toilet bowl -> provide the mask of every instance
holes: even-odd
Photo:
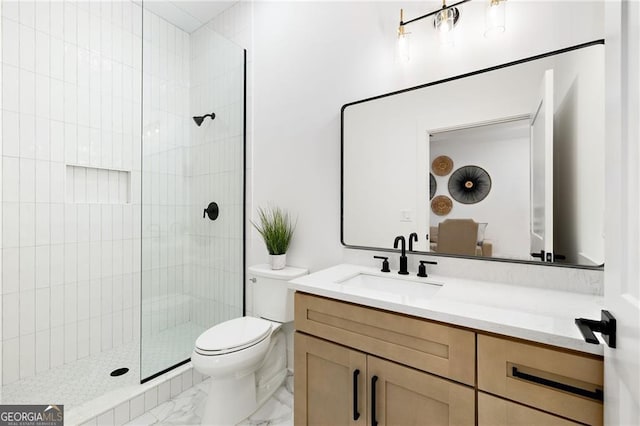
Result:
[[[286,281],[308,273],[305,269],[288,267],[279,271],[272,271],[268,265],[258,265],[249,268],[251,291],[255,301],[254,310],[261,318],[247,316],[229,320],[211,327],[199,336],[192,353],[191,362],[196,370],[212,379],[202,419],[202,425],[233,425],[248,417],[255,411],[280,387],[287,375],[287,356],[286,339],[281,327],[281,323],[293,321],[292,293],[287,287]]]
[[[286,376],[286,349],[284,336],[280,329],[280,324],[253,317],[241,317],[224,322],[205,331],[197,340],[191,358],[194,368],[201,373],[211,377],[212,381],[202,419],[202,424],[213,425],[234,425],[247,417],[254,411],[279,387]],[[261,370],[269,372],[266,376]]]

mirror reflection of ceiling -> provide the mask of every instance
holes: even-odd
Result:
[[[342,172],[342,243],[347,246],[390,250],[396,235],[418,234],[417,252],[540,263],[531,253],[531,243],[537,235],[538,208],[532,207],[532,199],[537,200],[532,192],[531,120],[535,113],[542,81],[547,69],[554,69],[553,160],[553,178],[547,184],[553,194],[552,225],[545,236],[553,248],[552,263],[566,266],[599,267],[604,261],[604,121],[604,44],[597,42],[588,46],[439,83],[432,84],[345,105],[343,109]],[[443,177],[432,172],[432,161],[445,155],[453,161],[452,170]],[[435,180],[434,199],[450,201],[451,208],[431,204],[431,183]],[[452,178],[460,168],[474,176],[455,183]],[[466,196],[460,192],[477,189],[480,182],[485,193]]]
[[[206,23],[237,3],[240,0],[226,1],[207,0],[195,1],[153,1],[144,1],[144,8],[173,24],[188,33],[192,33]],[[143,4],[140,1],[136,1],[137,4]]]

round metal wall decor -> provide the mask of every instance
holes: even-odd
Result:
[[[439,216],[443,216],[449,214],[453,206],[452,201],[449,197],[443,195],[439,195],[434,198],[431,202],[431,208],[434,213]]]
[[[432,169],[434,174],[438,176],[445,176],[450,173],[453,168],[453,160],[449,157],[445,155],[441,155],[434,159],[432,163]]]
[[[464,204],[473,204],[482,201],[490,192],[492,183],[489,174],[481,167],[469,165],[461,167],[453,173],[449,179],[448,188],[450,195],[457,201]]]
[[[433,199],[437,189],[437,183],[432,173],[430,173],[430,200]]]

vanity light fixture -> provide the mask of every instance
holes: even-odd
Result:
[[[405,21],[402,8],[400,14],[400,21],[398,29],[398,57],[404,58],[408,62],[409,54],[408,32],[406,32],[405,26],[412,23],[432,16],[434,28],[439,32],[440,39],[443,44],[452,44],[452,32],[459,20],[461,13],[457,7],[472,0],[461,0],[450,5],[446,5],[446,0],[443,0],[441,8],[409,20]],[[505,31],[505,4],[506,0],[484,0],[488,2],[485,13],[485,36],[488,37],[494,34],[498,34]]]
[[[457,7],[458,6],[471,0],[461,0],[449,6],[446,5],[446,0],[443,0],[441,8],[407,21],[404,21],[402,9],[401,12],[401,17],[398,32],[398,34],[405,34],[404,26],[417,21],[433,16],[433,24],[437,31],[438,30],[441,35],[444,34],[450,33],[458,22],[460,16],[460,12]]]

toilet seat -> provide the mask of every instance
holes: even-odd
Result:
[[[200,335],[196,341],[195,347],[195,351],[201,355],[210,356],[222,355],[242,350],[255,345],[267,338],[271,334],[272,328],[272,323],[261,318],[249,317],[241,317],[226,321],[210,328]]]

